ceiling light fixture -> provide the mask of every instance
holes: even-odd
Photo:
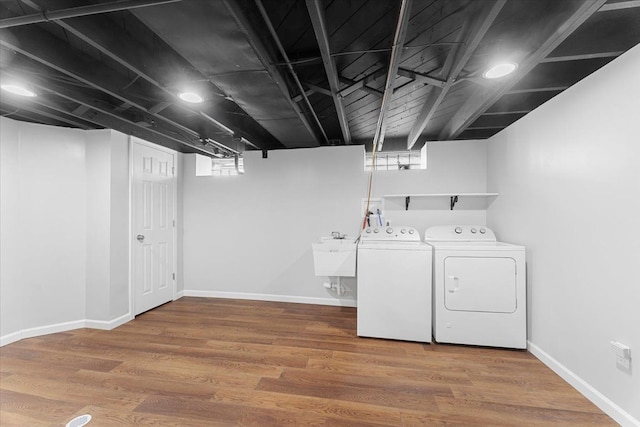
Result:
[[[25,97],[36,97],[37,95],[36,93],[26,88],[26,87],[14,84],[0,84],[0,88],[5,91],[13,94]]]
[[[184,101],[191,103],[200,103],[204,102],[204,98],[195,92],[186,91],[179,94],[178,93],[178,97]]]
[[[483,73],[483,77],[486,79],[495,79],[503,77],[513,72],[518,68],[518,64],[511,62],[504,62],[506,63],[501,63],[494,65]]]

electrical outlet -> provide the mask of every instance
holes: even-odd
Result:
[[[630,369],[631,360],[631,356],[630,347],[626,345],[616,341],[611,341],[610,346],[612,351],[615,355],[616,359],[616,364],[620,367],[626,370]]]

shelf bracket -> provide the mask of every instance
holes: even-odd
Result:
[[[454,207],[458,201],[458,197],[457,195],[455,196],[451,196],[450,199],[450,210],[453,210]]]
[[[411,198],[410,196],[406,196],[405,199],[405,210],[408,211],[409,206]]]

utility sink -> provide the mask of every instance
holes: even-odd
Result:
[[[356,273],[356,243],[354,239],[343,237],[339,238],[331,237],[321,237],[319,243],[312,243],[314,260],[315,276],[334,276],[355,277]]]

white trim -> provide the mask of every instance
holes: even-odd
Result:
[[[56,333],[63,332],[75,329],[83,328],[85,322],[82,320],[73,321],[60,323],[38,327],[24,329],[12,335],[18,334],[19,336],[18,340]],[[2,339],[4,345],[4,336]]]
[[[111,330],[116,328],[128,322],[134,318],[130,312],[124,315],[114,319],[110,321],[106,321],[86,319],[84,327],[88,328],[104,330]]]
[[[356,301],[353,299],[344,299],[324,298],[297,296],[269,294],[248,293],[213,291],[189,290],[182,291],[184,296],[195,297],[234,299],[265,301],[297,303],[351,307],[356,307]]]
[[[25,339],[45,335],[69,331],[82,328],[86,328],[107,330],[111,330],[133,319],[133,316],[129,313],[109,321],[104,321],[87,319],[61,323],[26,329],[9,334],[0,337],[0,347]]]
[[[179,299],[185,296],[184,290],[180,290],[182,291],[177,291],[174,298],[174,301]]]
[[[528,341],[528,350],[543,363],[551,369],[598,407],[617,422],[623,426],[636,427],[640,426],[640,420],[635,419],[634,417],[605,396],[595,388],[566,367],[554,358],[532,342]]]

